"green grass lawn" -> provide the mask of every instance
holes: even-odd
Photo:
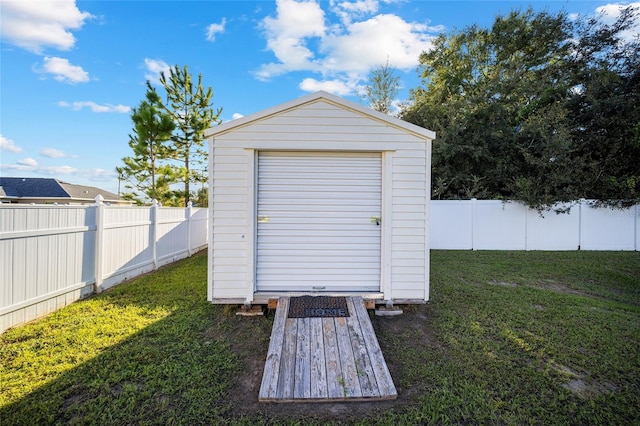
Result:
[[[73,304],[45,318],[0,334],[0,424],[270,424],[343,423],[377,424],[640,424],[640,252],[508,252],[434,251],[431,258],[431,300],[428,304],[407,307],[400,317],[373,317],[372,321],[399,392],[398,400],[384,403],[349,403],[342,409],[321,404],[258,404],[256,386],[267,349],[272,318],[243,318],[232,315],[232,310],[206,302],[206,251],[124,284],[107,292]]]

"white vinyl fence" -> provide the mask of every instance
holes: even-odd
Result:
[[[640,204],[624,210],[592,207],[590,201],[583,201],[570,205],[558,205],[557,207],[571,207],[568,213],[557,214],[553,211],[546,211],[541,214],[517,202],[505,202],[497,200],[432,200],[431,205],[431,249],[476,250],[621,250],[636,251],[640,250]]]
[[[154,204],[150,207],[112,206],[99,203],[87,206],[67,206],[0,204],[0,333],[9,328],[52,312],[72,302],[96,292],[100,292],[118,283],[190,255],[207,245],[208,235],[208,208],[165,208]]]
[[[208,241],[208,209],[191,208],[137,207],[107,206],[101,203],[92,206],[0,205],[0,333],[8,328],[47,314],[90,294],[102,291],[116,284],[187,256],[206,246]],[[435,201],[431,202],[431,249],[476,250],[640,250],[640,205],[624,211],[591,207],[587,201],[574,204],[569,213],[544,212],[543,217],[519,203],[490,200]]]

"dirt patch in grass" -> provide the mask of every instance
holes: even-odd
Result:
[[[547,279],[532,281],[527,286],[551,291],[559,293],[583,296],[591,296],[591,295],[583,291],[571,287],[561,282]],[[514,288],[519,287],[522,285],[517,283],[497,280],[489,280],[487,284],[501,287]]]
[[[566,388],[570,390],[575,394],[580,397],[584,399],[590,399],[595,397],[601,394],[609,392],[613,392],[617,389],[616,386],[609,383],[590,382],[584,379],[575,379],[563,385]]]
[[[228,416],[234,418],[267,418],[274,421],[316,421],[320,423],[331,422],[352,422],[358,420],[378,418],[391,409],[396,410],[415,403],[422,393],[417,389],[400,387],[403,365],[383,348],[383,352],[398,392],[397,400],[362,402],[321,402],[269,403],[259,402],[258,398],[271,330],[273,312],[267,312],[267,317],[241,317],[230,314],[220,323],[208,330],[205,337],[209,339],[217,339],[232,335],[236,337],[230,343],[233,352],[237,354],[240,364],[237,375],[231,379],[230,389],[223,403],[229,409]],[[392,334],[411,333],[412,345],[416,347],[441,347],[427,325],[428,320],[427,307],[423,306],[403,306],[404,313],[398,316],[388,317],[375,317],[371,311],[373,325],[377,333]]]
[[[588,296],[592,296],[586,292],[573,288],[561,282],[553,280],[548,279],[538,280],[532,283],[532,287],[553,291],[559,293],[583,296],[590,297]]]
[[[616,391],[617,387],[611,383],[594,381],[588,372],[584,372],[578,371],[565,365],[550,361],[549,364],[552,369],[566,377],[567,377],[568,381],[562,385],[576,395],[584,399],[594,398],[603,393],[612,392]]]
[[[515,283],[506,282],[502,281],[490,280],[488,283],[491,285],[493,285],[505,287],[518,287],[519,285]]]

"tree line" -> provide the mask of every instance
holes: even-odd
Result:
[[[574,18],[565,13],[535,12],[531,9],[513,11],[506,15],[496,17],[489,29],[474,25],[437,36],[431,50],[420,55],[421,86],[410,90],[410,99],[400,106],[399,118],[437,132],[437,138],[433,145],[432,175],[432,199],[465,199],[472,198],[518,200],[540,211],[561,203],[585,198],[598,200],[600,204],[624,207],[640,202],[640,38],[627,36],[638,20],[638,10],[627,6],[613,23],[606,23],[602,16]],[[176,65],[168,75],[162,74],[160,81],[166,93],[164,101],[148,81],[145,98],[132,113],[133,131],[128,140],[134,155],[125,158],[116,172],[127,182],[124,196],[142,202],[155,199],[166,205],[184,205],[194,198],[199,205],[206,205],[206,176],[207,152],[204,146],[204,130],[218,123],[221,109],[213,110],[212,88],[203,89],[201,74],[195,85],[186,66],[181,69]],[[388,62],[372,71],[361,96],[375,109],[389,114],[401,83]],[[191,183],[202,184],[199,191],[192,191]]]

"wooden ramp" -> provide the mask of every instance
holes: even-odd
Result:
[[[330,318],[288,318],[289,297],[281,297],[278,302],[259,397],[260,402],[319,402],[396,399],[397,393],[387,366],[384,359],[363,301],[362,297],[347,297],[347,304],[350,316]]]

